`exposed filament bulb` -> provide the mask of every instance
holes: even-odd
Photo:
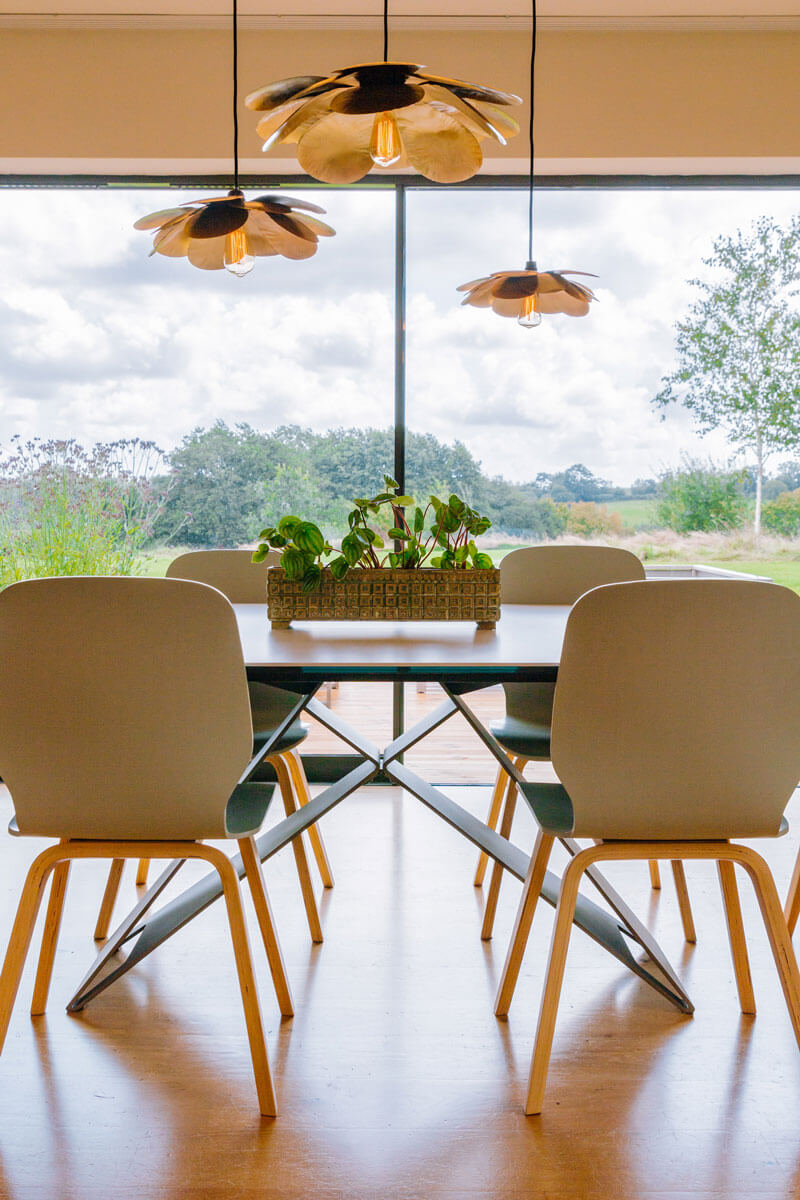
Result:
[[[534,328],[540,325],[542,321],[542,315],[538,309],[537,294],[537,293],[524,297],[522,312],[518,319],[518,323],[524,328]]]
[[[248,240],[243,228],[240,228],[228,233],[225,239],[224,254],[224,266],[232,274],[238,277],[242,277],[250,272],[255,264],[255,257],[252,253]]]
[[[370,156],[377,166],[386,167],[393,165],[401,158],[403,149],[400,134],[394,117],[388,112],[382,112],[375,115],[369,149]]]

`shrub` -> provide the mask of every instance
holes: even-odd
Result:
[[[794,537],[800,534],[800,488],[789,491],[784,491],[773,500],[766,503],[763,508],[762,515],[762,521],[765,528],[770,532],[787,537]]]
[[[739,528],[744,522],[746,502],[742,489],[741,473],[721,470],[710,464],[708,466],[686,459],[682,470],[667,471],[660,477],[657,508],[658,519],[667,527],[677,532],[728,530]]]
[[[164,498],[149,484],[148,476],[159,462],[162,454],[153,444],[136,439],[95,446],[90,452],[74,441],[30,441],[22,445],[18,440],[10,455],[0,461],[0,586],[25,578],[68,575],[133,574],[140,550],[149,537]]]
[[[610,536],[619,536],[624,532],[620,514],[610,512],[605,506],[586,501],[570,503],[567,507],[566,532],[579,537]]]

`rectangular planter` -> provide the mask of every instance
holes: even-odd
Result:
[[[336,581],[328,571],[323,571],[322,584],[318,591],[304,593],[300,581],[287,580],[283,568],[275,567],[268,571],[267,594],[268,613],[273,629],[287,629],[293,620],[455,620],[476,622],[480,629],[493,629],[500,616],[500,578],[498,569],[446,570],[427,568],[408,570],[385,568],[352,568],[344,579]]]

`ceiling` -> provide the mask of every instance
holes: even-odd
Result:
[[[761,28],[800,28],[800,0],[539,0],[538,11],[544,25],[592,28],[630,26],[634,28],[662,27]],[[0,0],[0,11],[5,23],[58,23],[81,14],[99,19],[104,16],[135,21],[146,15],[206,19],[230,14],[230,0]],[[530,13],[530,0],[391,0],[391,18],[399,27],[427,25],[465,27],[471,24],[506,26],[527,23]],[[382,0],[239,0],[242,17],[260,17],[268,24],[314,24],[357,25],[380,18]]]

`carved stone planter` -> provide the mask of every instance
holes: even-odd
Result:
[[[287,629],[293,620],[424,620],[476,622],[479,629],[493,629],[500,616],[500,581],[498,569],[447,570],[427,568],[409,570],[386,568],[352,568],[343,580],[335,580],[328,570],[323,571],[321,588],[317,591],[304,594],[300,581],[287,580],[283,568],[275,567],[268,571],[267,598],[269,618],[273,629]]]

